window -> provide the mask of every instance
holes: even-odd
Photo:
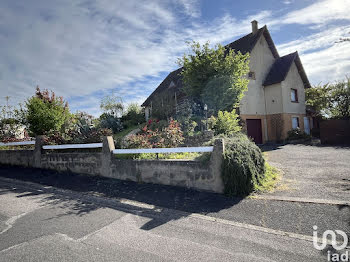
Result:
[[[291,89],[291,101],[294,102],[298,102],[298,96],[297,89]]]
[[[299,118],[297,117],[292,117],[292,129],[296,129],[299,128]]]
[[[250,71],[248,74],[248,78],[254,80],[255,80],[255,72]]]

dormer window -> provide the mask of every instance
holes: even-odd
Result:
[[[250,71],[248,74],[248,79],[256,80],[255,79],[255,72]]]

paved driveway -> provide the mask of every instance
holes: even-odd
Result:
[[[306,145],[284,145],[271,150],[267,150],[268,157],[270,164],[279,168],[284,171],[282,182],[278,189],[273,193],[267,194],[276,196],[309,198],[317,199],[350,201],[350,148],[334,147],[308,146]]]

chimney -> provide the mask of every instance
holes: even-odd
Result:
[[[258,22],[255,20],[254,20],[250,23],[252,23],[252,33],[255,34],[258,30]]]

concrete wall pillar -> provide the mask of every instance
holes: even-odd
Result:
[[[111,177],[112,175],[112,171],[111,164],[113,155],[112,152],[115,148],[114,141],[112,136],[106,136],[108,137],[103,137],[103,145],[101,159],[101,175],[107,177]]]
[[[213,151],[211,155],[210,162],[210,167],[212,175],[214,178],[213,191],[220,193],[224,193],[224,186],[221,171],[223,160],[223,155],[225,148],[224,140],[222,139],[216,139],[214,143],[214,146]]]
[[[42,136],[36,136],[35,145],[35,147],[33,153],[33,159],[32,163],[33,167],[37,168],[41,168],[41,161],[42,147],[44,144],[44,136],[40,135]]]

